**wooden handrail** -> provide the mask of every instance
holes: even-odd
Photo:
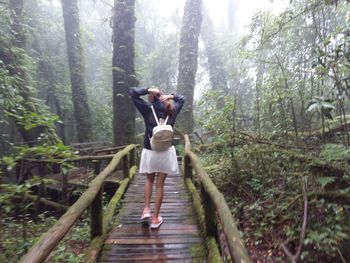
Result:
[[[127,146],[119,146],[115,147],[105,148],[94,150],[94,153],[97,154],[103,152],[119,151],[120,150],[126,147]]]
[[[82,195],[53,226],[46,233],[42,234],[38,241],[34,245],[27,254],[23,256],[20,262],[25,263],[34,263],[43,262],[46,258],[70,229],[75,222],[92,203],[102,187],[105,180],[116,168],[123,157],[127,156],[130,152],[136,148],[136,145],[129,145],[123,150],[117,153],[105,169],[90,183],[88,188]]]
[[[116,155],[114,154],[110,154],[108,155],[90,156],[81,156],[73,158],[65,159],[43,159],[25,158],[24,160],[29,162],[36,163],[57,163],[72,162],[83,161],[88,160],[86,161],[98,160],[111,159]]]
[[[239,232],[230,210],[227,204],[223,195],[219,191],[208,175],[204,169],[201,165],[199,159],[191,150],[189,136],[185,134],[184,138],[185,140],[185,178],[191,178],[192,174],[186,174],[186,173],[193,172],[189,169],[192,165],[196,172],[196,175],[201,184],[203,189],[208,197],[215,208],[219,218],[222,225],[222,229],[226,237],[226,241],[228,246],[229,253],[234,262],[243,262],[248,263],[252,262],[249,256],[242,240]],[[206,220],[210,220],[207,217]],[[191,162],[190,164],[186,162]]]

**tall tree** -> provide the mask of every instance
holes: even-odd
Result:
[[[135,109],[129,95],[129,88],[138,85],[138,82],[135,75],[134,60],[134,45],[135,41],[134,37],[135,33],[135,0],[115,0],[113,23],[113,95],[113,120],[114,142],[115,145],[124,145],[135,141]]]
[[[227,75],[225,71],[221,53],[220,50],[215,42],[215,32],[213,23],[209,16],[208,12],[205,12],[201,33],[202,38],[204,43],[208,61],[209,71],[209,76],[212,88],[214,90],[218,91],[219,94],[223,96],[228,94]],[[223,107],[223,101],[221,98],[218,102],[218,108]]]
[[[227,8],[228,14],[228,29],[231,34],[236,35],[240,32],[238,32],[237,11],[237,4],[238,4],[237,0],[229,0],[228,3],[228,10]]]
[[[79,12],[77,2],[77,0],[62,0],[63,15],[66,38],[67,52],[70,71],[71,84],[73,105],[74,105],[74,111],[77,133],[77,138],[79,142],[85,142],[91,140],[91,127],[89,110],[86,91],[84,62],[83,51],[81,41],[79,23]]]
[[[187,0],[185,5],[182,26],[181,32],[180,47],[179,70],[178,79],[177,92],[184,95],[186,98],[186,104],[184,105],[183,112],[179,117],[179,124],[181,129],[187,133],[192,133],[194,125],[193,114],[193,102],[195,83],[195,78],[197,69],[198,49],[198,41],[202,19],[202,0]]]
[[[38,104],[33,100],[30,85],[30,81],[28,81],[26,69],[26,56],[24,48],[26,43],[25,29],[23,22],[23,0],[9,0],[10,22],[10,42],[0,38],[0,61],[2,61],[0,69],[7,73],[11,80],[10,82],[4,82],[2,95],[4,100],[8,101],[5,105],[5,110],[13,119],[23,139],[28,145],[32,145],[44,142],[50,144],[56,144],[59,140],[54,130],[44,120]],[[27,125],[29,121],[31,124]],[[44,134],[47,136],[40,136]]]
[[[46,104],[49,108],[51,113],[56,115],[64,122],[65,121],[60,98],[58,95],[58,80],[62,79],[60,75],[55,70],[54,65],[56,61],[47,53],[48,43],[44,43],[45,34],[52,36],[44,24],[46,18],[44,15],[43,8],[38,0],[27,0],[25,12],[29,14],[34,14],[28,22],[29,27],[32,29],[32,33],[26,45],[29,55],[35,59],[37,68],[36,73],[36,82],[35,82],[38,95],[38,98],[46,101]],[[59,137],[65,142],[65,129],[69,125],[61,123],[55,123],[56,131]],[[55,49],[55,55],[58,55],[57,49]],[[63,63],[61,67],[64,67]]]

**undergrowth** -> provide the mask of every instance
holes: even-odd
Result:
[[[23,234],[22,223],[13,217],[0,217],[0,230],[1,234],[0,239],[0,262],[14,263],[19,261],[20,259],[38,239],[40,235],[48,230],[53,226],[57,219],[56,218],[45,213],[42,213],[35,221],[31,219],[29,215],[26,215],[26,234],[24,239]],[[84,250],[89,244],[90,239],[89,217],[84,217],[78,221],[50,255],[45,262],[56,263],[74,263],[81,262]]]
[[[281,249],[281,244],[286,244],[293,254],[298,245],[303,218],[302,178],[307,179],[308,209],[308,215],[306,231],[301,258],[302,262],[350,262],[350,238],[350,205],[332,202],[316,197],[315,193],[333,191],[344,193],[350,195],[350,181],[348,175],[348,161],[349,150],[344,147],[329,145],[324,146],[317,162],[308,156],[303,160],[294,157],[297,153],[286,150],[281,150],[271,145],[251,144],[237,147],[233,150],[221,146],[220,150],[201,155],[202,163],[206,165],[206,170],[225,197],[239,225],[252,258],[261,262],[285,262],[286,258]],[[318,167],[319,163],[325,161],[328,166],[341,167],[345,171],[343,176],[332,174],[322,166]]]

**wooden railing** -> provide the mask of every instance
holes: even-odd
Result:
[[[233,262],[245,263],[252,262],[248,254],[229,208],[223,195],[219,192],[217,188],[201,165],[199,159],[191,150],[190,140],[187,134],[185,136],[184,171],[184,175],[186,183],[193,197],[194,205],[199,216],[200,225],[207,237],[208,242],[211,247],[215,240],[222,240],[225,244],[221,248],[221,254],[224,255],[228,252],[228,257],[232,259]],[[214,253],[209,247],[209,261],[213,261],[217,262],[221,260],[219,252],[214,249]],[[193,184],[193,168],[196,174],[196,178],[199,183],[200,195]],[[223,233],[224,239],[219,232]],[[219,223],[221,226],[219,229]]]
[[[129,174],[129,168],[135,164],[135,153],[136,145],[129,145],[119,152],[115,154],[113,158],[106,168],[99,174],[99,163],[98,161],[101,157],[96,158],[97,160],[95,168],[95,172],[98,174],[94,180],[90,183],[88,188],[81,196],[54,225],[46,233],[42,234],[39,239],[29,251],[21,260],[20,262],[27,263],[32,263],[43,262],[60,241],[70,229],[76,221],[83,213],[88,208],[91,206],[91,232],[92,244],[97,244],[88,251],[89,258],[96,258],[96,251],[99,247],[104,235],[108,232],[110,221],[112,220],[115,204],[119,201],[129,182],[136,171],[136,167],[131,168]],[[104,214],[103,212],[102,198],[103,196],[103,184],[106,178],[115,170],[121,161],[123,162],[123,171],[125,178],[121,183],[115,195],[111,200]],[[90,259],[85,259],[90,262]]]

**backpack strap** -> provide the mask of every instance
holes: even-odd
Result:
[[[155,112],[153,105],[151,105],[152,111],[157,124],[158,125],[159,125],[159,121]]]
[[[151,105],[152,111],[157,124],[159,127],[159,121],[155,112],[153,105]],[[168,120],[169,116],[167,116],[165,120],[164,124],[165,126]]]

